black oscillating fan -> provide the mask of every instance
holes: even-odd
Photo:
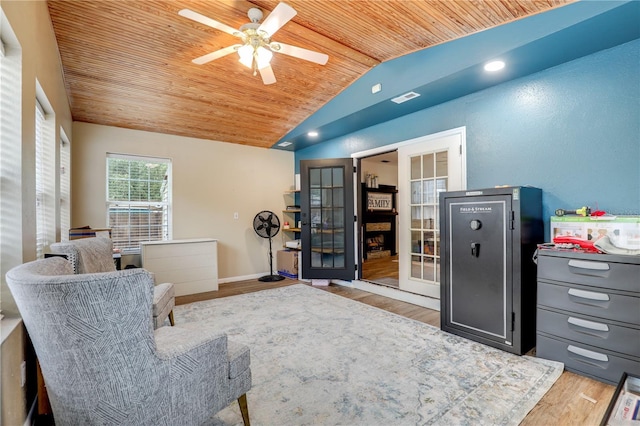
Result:
[[[260,237],[269,239],[269,262],[271,275],[266,275],[259,278],[259,281],[266,282],[271,282],[283,280],[285,277],[274,274],[273,267],[272,238],[280,231],[280,222],[278,217],[271,211],[262,211],[255,216],[253,222],[253,227],[255,231]]]

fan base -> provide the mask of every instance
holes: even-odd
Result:
[[[285,279],[285,277],[278,275],[267,275],[265,276],[261,277],[257,280],[259,281],[264,282],[273,282],[280,281]]]

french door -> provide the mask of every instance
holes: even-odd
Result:
[[[300,199],[301,203],[302,274],[305,279],[333,279],[352,280],[356,278],[355,218],[354,213],[355,198],[354,193],[355,175],[354,159],[302,160],[300,165],[301,179]]]
[[[421,138],[414,143],[399,147],[398,152],[399,190],[398,194],[399,226],[399,289],[438,299],[440,298],[440,233],[439,196],[440,192],[464,189],[465,180],[463,149],[465,133],[463,128]]]
[[[438,197],[440,192],[466,189],[466,175],[464,149],[466,134],[465,127],[455,129],[384,147],[398,150],[399,274],[399,288],[405,291],[440,299],[440,233]],[[304,278],[358,280],[356,273],[356,264],[359,258],[356,241],[356,182],[360,181],[355,171],[355,158],[341,159],[302,160],[300,166],[301,177],[302,269]]]

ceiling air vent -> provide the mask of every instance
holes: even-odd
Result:
[[[397,104],[400,104],[407,101],[420,96],[421,95],[417,93],[412,91],[407,93],[406,93],[397,97],[393,98],[392,101]]]

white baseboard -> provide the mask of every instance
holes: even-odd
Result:
[[[332,283],[349,287],[355,288],[397,300],[428,308],[433,310],[440,311],[440,300],[412,293],[389,287],[374,284],[364,281],[355,280],[351,281],[332,280]]]
[[[264,273],[253,274],[251,275],[239,276],[223,278],[219,278],[218,281],[219,284],[223,283],[227,283],[243,281],[257,279],[261,277],[266,275],[270,275],[270,272],[262,272]]]
[[[230,283],[250,280],[254,280],[267,275],[271,275],[270,272],[265,272],[261,273],[249,275],[221,278],[217,279],[219,284],[226,283]],[[299,278],[298,277],[298,281],[310,282],[310,280]]]

